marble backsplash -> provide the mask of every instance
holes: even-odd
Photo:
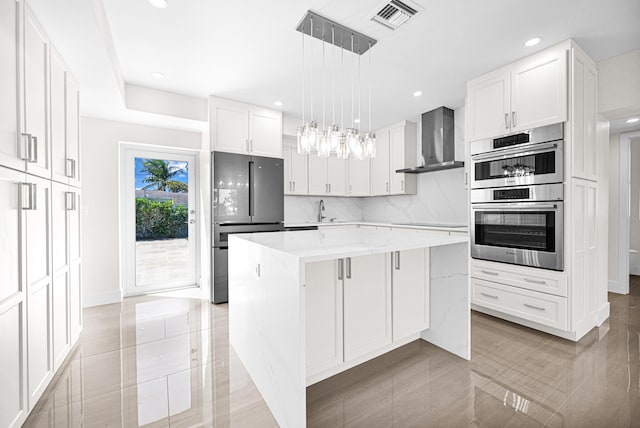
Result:
[[[324,215],[326,216],[325,221],[328,221],[333,218],[339,221],[359,221],[363,220],[362,213],[362,208],[363,198],[322,197],[312,196],[284,196],[284,206],[285,222],[290,224],[294,223],[317,222],[319,202],[321,199],[324,201],[325,209]]]
[[[464,185],[464,168],[418,174],[417,195],[406,195],[362,198],[362,216],[364,221],[400,223],[429,223],[466,225],[468,220],[468,208],[467,195]]]

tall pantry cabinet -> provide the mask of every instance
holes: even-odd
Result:
[[[79,161],[79,93],[77,84],[24,0],[0,2],[0,50],[3,54],[3,65],[0,69],[0,167],[0,331],[3,335],[0,350],[0,427],[21,426],[77,340],[82,327],[80,272],[81,267],[79,202],[80,198]]]

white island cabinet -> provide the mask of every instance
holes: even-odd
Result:
[[[398,229],[374,230],[353,227],[339,229],[234,235],[229,238],[229,323],[230,341],[280,426],[285,427],[302,427],[306,425],[306,387],[415,340],[426,340],[465,359],[470,359],[470,301],[467,256],[469,239],[465,236],[449,236]]]

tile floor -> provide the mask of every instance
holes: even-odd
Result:
[[[308,426],[313,427],[537,427],[640,427],[640,278],[634,278],[630,296],[611,295],[611,319],[600,328],[593,330],[580,342],[574,343],[476,313],[472,317],[472,359],[469,363],[425,342],[417,341],[308,388]],[[85,310],[85,327],[79,344],[57,375],[25,424],[26,427],[130,426],[221,427],[274,427],[276,423],[228,342],[227,305],[213,306],[204,301],[153,297],[127,299],[124,303]]]

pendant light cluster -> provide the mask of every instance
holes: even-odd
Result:
[[[297,130],[297,148],[299,154],[315,154],[320,157],[336,156],[341,159],[353,158],[361,160],[376,157],[376,138],[371,129],[371,48],[377,41],[372,39],[310,11],[308,11],[296,29],[302,33],[302,125]],[[321,83],[322,123],[320,128],[314,114],[314,67],[314,38],[321,40]],[[368,132],[361,132],[361,57],[368,50]],[[346,85],[345,62],[345,51],[354,55],[351,62],[351,88],[350,92],[351,122],[349,127],[344,124],[344,94]],[[327,43],[331,52],[331,123],[327,126],[326,119],[326,47]],[[340,113],[342,125],[336,122],[336,71],[335,57],[339,52],[341,89],[340,100]],[[310,36],[309,70],[310,88],[310,101],[306,97],[307,77],[305,49],[307,35]],[[310,118],[306,121],[306,109],[308,103],[310,108]],[[358,119],[354,116],[357,108]]]

